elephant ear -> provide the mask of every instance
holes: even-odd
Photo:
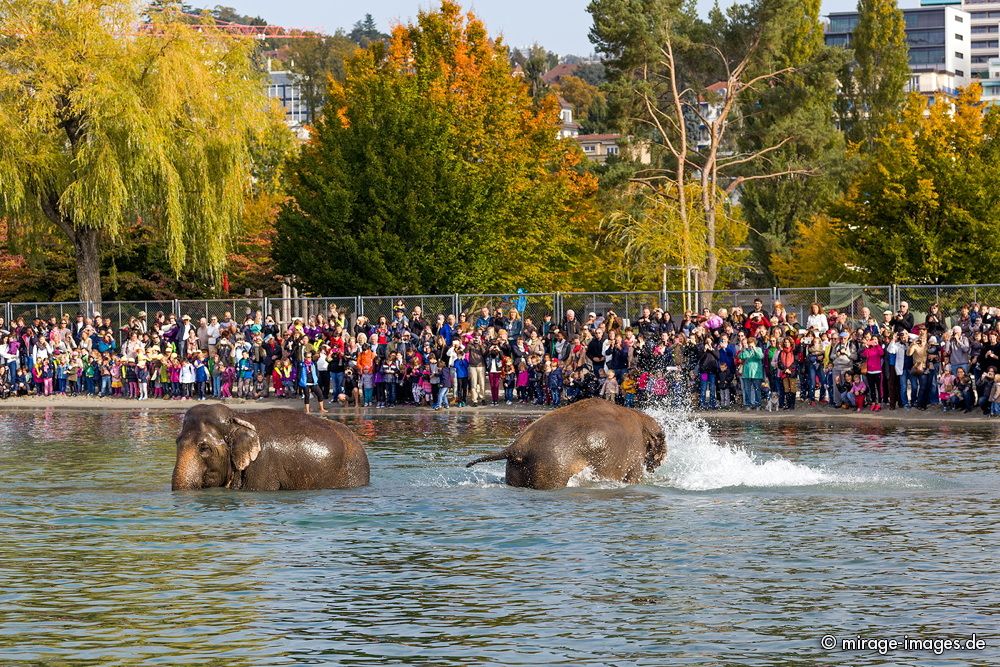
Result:
[[[255,427],[252,423],[234,416],[231,421],[233,428],[228,439],[230,450],[230,456],[235,470],[242,472],[257,458],[261,450],[261,444]]]
[[[647,417],[648,421],[643,427],[643,431],[645,442],[645,454],[644,461],[647,472],[653,473],[662,463],[666,454],[665,436],[659,424],[652,419]]]

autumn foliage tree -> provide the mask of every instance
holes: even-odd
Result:
[[[853,250],[870,284],[885,284],[994,282],[1000,251],[1000,188],[988,175],[1000,157],[1000,111],[993,106],[984,112],[979,84],[973,84],[954,97],[942,93],[928,106],[927,99],[915,93],[909,97],[901,117],[887,120],[874,139],[841,204],[833,209],[840,222],[840,232]]]
[[[180,17],[176,5],[165,3],[143,23],[134,3],[123,0],[0,0],[0,183],[0,214],[7,215],[14,238],[23,243],[45,243],[54,233],[67,240],[72,250],[80,300],[101,303],[101,257],[108,246],[123,243],[139,221],[154,243],[158,259],[176,275],[192,270],[216,281],[223,270],[230,241],[239,232],[244,202],[252,182],[251,140],[258,128],[267,126],[267,102],[261,75],[252,65],[253,42],[212,30],[212,18],[195,25]]]
[[[289,200],[279,216],[274,252],[280,271],[297,276],[303,288],[327,294],[373,294],[548,289],[566,286],[588,269],[588,242],[597,236],[591,201],[596,182],[583,168],[584,158],[575,144],[558,140],[558,102],[550,95],[536,105],[525,83],[512,75],[508,51],[499,38],[491,38],[482,22],[448,0],[438,10],[421,12],[415,24],[396,26],[388,41],[357,52],[348,62],[346,80],[331,87],[326,109],[311,139],[289,171]]]

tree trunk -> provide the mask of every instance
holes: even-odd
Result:
[[[76,263],[78,284],[80,300],[84,302],[90,302],[90,308],[92,312],[100,312],[102,299],[100,275],[100,232],[92,228],[80,228],[74,230],[73,242],[76,250]]]

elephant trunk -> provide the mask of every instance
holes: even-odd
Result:
[[[202,467],[196,449],[192,448],[186,448],[178,453],[177,459],[173,473],[172,480],[172,491],[202,488]]]

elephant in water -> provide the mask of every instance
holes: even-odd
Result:
[[[285,409],[269,409],[251,413],[237,413],[223,404],[201,404],[188,409],[177,442],[176,462],[172,478],[172,490],[181,490],[220,487],[249,490],[294,490],[361,487],[369,484],[369,463],[364,447],[351,430],[339,423]]]
[[[519,435],[511,445],[501,451],[472,461],[466,467],[482,462],[506,460],[505,480],[508,485],[541,489],[564,488],[572,476],[588,468],[599,478],[628,483],[639,483],[645,471],[653,472],[662,462],[666,454],[665,437],[659,424],[651,417],[641,412],[620,406],[608,401],[594,398],[577,402],[556,410],[537,420]]]

